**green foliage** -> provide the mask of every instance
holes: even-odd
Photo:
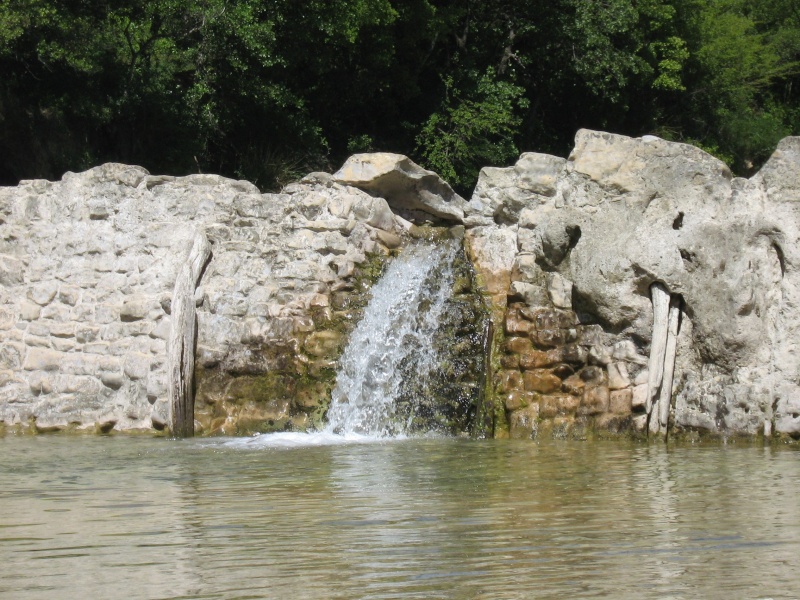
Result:
[[[522,96],[525,89],[503,81],[498,81],[491,69],[478,78],[474,89],[465,94],[455,86],[452,77],[445,78],[446,97],[439,111],[432,114],[424,125],[417,139],[420,152],[427,165],[453,184],[466,190],[475,184],[478,170],[485,165],[499,165],[515,159],[519,152],[513,142],[516,129],[522,122],[517,112],[527,107],[527,102]]]
[[[703,142],[713,147],[718,146],[736,171],[747,175],[769,156],[779,139],[793,132],[791,117],[797,104],[796,92],[792,93],[792,84],[800,72],[800,15],[783,0],[753,4],[739,0],[707,0],[698,14],[695,44],[692,61],[696,79],[689,108],[704,128],[687,126],[686,130]]]
[[[0,183],[14,183],[21,178],[50,177],[110,160],[141,164],[152,171],[182,174],[200,170],[247,178],[271,189],[306,171],[336,168],[348,153],[379,150],[401,152],[426,163],[464,190],[473,183],[481,166],[511,163],[520,149],[566,154],[578,127],[604,129],[631,135],[658,132],[678,140],[693,140],[727,160],[738,172],[749,173],[768,156],[778,139],[800,128],[800,15],[796,0],[463,0],[171,0],[95,2],[80,0],[0,0]]]

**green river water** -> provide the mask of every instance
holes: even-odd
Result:
[[[444,598],[467,599],[587,598],[800,598],[800,452],[793,448],[728,445],[671,447],[613,442],[530,442],[427,439],[332,444],[330,437],[289,436],[240,440],[173,440],[127,437],[0,437],[0,597],[12,599],[320,598]]]

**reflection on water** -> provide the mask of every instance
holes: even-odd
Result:
[[[680,447],[591,443],[543,443],[436,439],[381,442],[313,436],[281,435],[243,440],[184,440],[42,437],[0,438],[0,598],[448,598],[799,598],[800,591],[800,454],[790,449],[742,447]]]

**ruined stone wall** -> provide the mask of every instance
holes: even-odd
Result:
[[[800,138],[786,138],[760,172],[749,180],[734,177],[723,163],[696,148],[647,136],[639,139],[581,130],[569,159],[526,152],[512,168],[484,168],[472,198],[466,202],[439,178],[402,156],[384,153],[353,156],[335,175],[313,174],[277,194],[260,194],[253,185],[213,176],[156,177],[137,167],[107,165],[54,182],[33,181],[0,190],[0,423],[19,428],[163,429],[168,421],[168,342],[176,277],[197,237],[210,243],[211,255],[197,285],[196,430],[206,433],[239,433],[314,426],[322,419],[341,349],[384,262],[416,224],[463,225],[465,246],[495,327],[486,376],[468,380],[470,389],[485,380],[485,403],[477,415],[478,429],[495,435],[583,437],[599,432],[697,433],[800,436],[800,362],[797,358],[800,312]]]
[[[198,430],[237,433],[255,427],[286,427],[292,419],[301,427],[319,417],[319,406],[327,391],[326,380],[350,323],[382,258],[400,244],[398,223],[384,200],[333,182],[325,174],[311,176],[277,194],[261,194],[253,185],[206,174],[178,178],[151,176],[142,168],[108,164],[80,174],[67,173],[60,182],[29,181],[12,188],[0,188],[0,422],[6,427],[46,431],[70,428],[142,430],[163,429],[168,424],[167,345],[171,330],[171,304],[176,275],[197,235],[208,237],[212,253],[194,296],[197,307]]]

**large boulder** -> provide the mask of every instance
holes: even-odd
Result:
[[[412,220],[422,220],[431,219],[459,223],[463,222],[466,202],[443,180],[435,173],[422,168],[403,155],[388,153],[353,154],[333,176],[334,181],[364,190],[386,199],[391,207],[400,214]]]

